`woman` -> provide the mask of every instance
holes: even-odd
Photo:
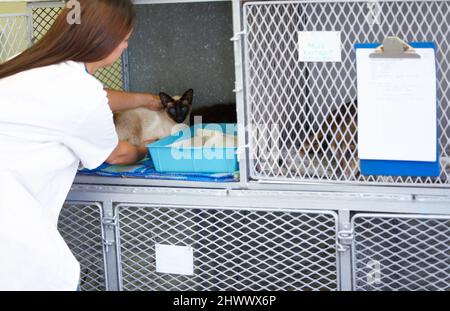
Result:
[[[131,0],[79,0],[81,7],[81,24],[69,23],[70,8],[65,8],[45,37],[29,49],[10,61],[0,65],[0,290],[76,290],[81,270],[78,263],[57,231],[57,223],[59,214],[80,163],[86,168],[93,169],[105,161],[112,164],[121,164],[134,162],[147,154],[145,148],[137,148],[125,142],[119,142],[113,124],[112,111],[140,106],[158,110],[160,105],[159,98],[150,94],[130,94],[114,91],[105,91],[100,83],[91,75],[98,69],[114,63],[121,55],[132,32],[135,13]]]

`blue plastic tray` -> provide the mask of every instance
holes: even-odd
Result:
[[[229,135],[237,135],[237,124],[199,124],[186,129],[148,145],[149,152],[154,163],[155,169],[159,172],[192,172],[215,173],[232,173],[238,170],[237,147],[228,148],[226,147],[221,148],[217,147],[171,147],[174,142],[193,138],[192,137],[196,133],[198,128],[202,128],[210,130],[220,131]]]

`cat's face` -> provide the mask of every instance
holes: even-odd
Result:
[[[194,90],[190,89],[184,93],[181,97],[172,97],[163,92],[159,93],[160,98],[166,114],[170,118],[177,123],[183,123],[188,117],[192,109],[193,91]]]

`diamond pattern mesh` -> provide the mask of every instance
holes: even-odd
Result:
[[[39,41],[47,32],[50,29],[58,15],[59,15],[62,9],[61,7],[48,7],[44,8],[33,8],[32,12],[33,22],[33,43]]]
[[[448,187],[450,183],[450,110],[449,106],[450,90],[448,82],[450,78],[449,62],[450,58],[449,9],[450,0],[435,1],[324,2],[312,2],[248,3],[244,5],[247,103],[249,123],[254,127],[249,136],[251,177],[256,179],[376,184],[422,185]],[[357,108],[356,71],[354,43],[381,42],[387,35],[395,35],[407,41],[432,41],[436,43],[438,95],[438,117],[441,167],[441,174],[438,178],[375,176],[360,176],[359,161],[357,157]],[[342,47],[342,63],[323,62],[311,63],[300,62],[298,58],[298,31],[341,31]]]
[[[62,9],[61,7],[50,7],[42,8],[33,8],[33,42],[35,42],[43,37],[50,28]],[[121,58],[110,66],[99,70],[96,72],[95,76],[98,80],[102,82],[105,87],[118,90],[124,90],[123,75],[122,62]]]
[[[1,63],[12,57],[27,48],[30,44],[29,27],[28,20],[29,20],[27,15],[5,16],[0,15],[0,63]]]
[[[110,66],[103,68],[99,69],[95,74],[95,76],[98,80],[102,82],[104,86],[111,89],[120,90],[124,90],[122,62],[122,58],[119,58],[115,63]]]
[[[356,215],[352,221],[354,229],[354,241],[352,246],[353,262],[354,290],[450,290],[450,217],[414,216],[410,217],[398,215],[385,216],[369,215]]]
[[[60,216],[58,226],[60,233],[76,258],[80,262],[81,270],[81,282],[80,287],[82,291],[102,291],[106,290],[104,265],[103,254],[103,245],[101,225],[101,207],[96,204],[81,204],[67,202],[63,207]]]
[[[118,205],[121,276],[122,289],[128,290],[338,290],[336,242],[336,215],[332,213],[322,213],[271,211],[158,207],[131,205]],[[155,244],[186,246],[192,246],[194,250],[194,275],[190,276],[160,273],[156,273],[155,252]]]

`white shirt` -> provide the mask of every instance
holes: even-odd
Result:
[[[0,290],[75,290],[80,276],[80,269],[78,263],[57,230],[57,224],[60,211],[72,184],[80,161],[84,167],[92,169],[100,165],[111,153],[117,145],[118,140],[106,94],[100,82],[86,72],[84,64],[69,61],[60,64],[29,70],[0,80]]]

